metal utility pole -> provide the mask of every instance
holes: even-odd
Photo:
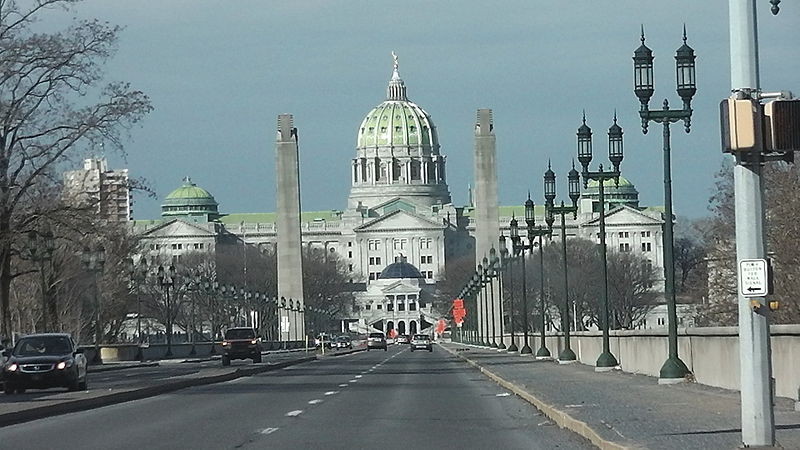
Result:
[[[772,405],[772,389],[769,328],[769,312],[765,297],[746,297],[738,290],[741,399],[742,441],[745,447],[773,446],[775,441],[774,415]],[[766,259],[763,199],[764,195],[762,173],[762,143],[758,142],[752,151],[735,153],[734,182],[737,268],[745,260]],[[732,98],[759,100],[760,82],[759,78],[756,4],[756,0],[729,0],[729,4]],[[777,2],[773,2],[773,13],[777,12]],[[752,304],[759,304],[763,307],[754,308]],[[754,130],[757,136],[762,135],[759,130]],[[756,121],[758,128],[764,125]]]

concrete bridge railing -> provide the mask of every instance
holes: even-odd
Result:
[[[738,327],[699,327],[678,329],[679,356],[692,372],[697,383],[735,390],[740,390]],[[612,331],[610,335],[611,351],[617,358],[623,371],[658,377],[660,369],[666,359],[668,352],[667,329],[660,329]],[[800,387],[800,325],[772,325],[771,330],[771,349],[776,395],[797,400]],[[570,343],[580,363],[594,365],[602,349],[602,334],[598,331],[573,333]],[[563,346],[563,335],[550,333],[547,337],[547,345],[552,355],[558,355]],[[538,335],[529,342],[535,351],[539,346]],[[510,343],[510,335],[505,335],[506,346]],[[517,345],[520,346],[521,336],[517,336]]]

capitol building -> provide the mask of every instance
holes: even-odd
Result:
[[[350,165],[350,191],[344,210],[301,211],[301,239],[304,248],[318,248],[342,260],[354,286],[364,287],[355,293],[355,304],[346,318],[354,331],[374,330],[410,333],[427,329],[448,307],[435,309],[436,282],[442,280],[448,263],[469,257],[475,253],[475,211],[471,198],[466,205],[454,205],[447,182],[446,155],[430,113],[409,99],[406,86],[395,63],[386,91],[386,99],[367,112],[360,124],[354,124],[355,148],[352,159],[341,163]],[[133,231],[142,241],[142,256],[155,265],[170,261],[179,262],[182,256],[197,251],[214,252],[218,244],[234,242],[272,253],[276,251],[276,214],[268,212],[222,212],[213,195],[187,178],[163,199],[161,218],[132,221]],[[599,205],[597,182],[590,183],[581,195],[577,219],[568,218],[566,225],[568,238],[577,236],[599,242],[599,214],[606,214],[607,242],[610,250],[637,252],[648,258],[659,274],[663,273],[662,210],[640,206],[635,185],[620,177],[619,186],[610,181],[605,187],[605,205]],[[524,217],[524,207],[520,206],[498,206],[498,228],[507,236],[511,216]],[[537,223],[544,223],[544,207],[536,206]],[[560,231],[554,230],[554,239],[559,239]]]

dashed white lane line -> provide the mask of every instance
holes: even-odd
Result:
[[[355,375],[354,378],[357,379],[361,378],[364,376],[362,375]]]
[[[346,387],[349,385],[344,383],[342,384],[340,384],[339,387]]]
[[[313,405],[315,405],[323,402],[323,400],[319,399],[315,399],[308,401],[308,404]]]
[[[512,395],[509,393],[500,393],[495,395],[497,396],[495,397],[506,397]]]
[[[262,430],[261,429],[260,434],[268,435],[278,430],[280,428],[266,428]]]
[[[303,410],[294,410],[289,412],[288,413],[287,411],[286,416],[291,417],[296,417],[303,413]]]
[[[348,383],[355,383],[359,381],[356,379],[352,379],[348,381],[350,382]]]
[[[335,395],[339,393],[339,391],[328,391],[327,393],[326,391],[324,395],[327,396]]]

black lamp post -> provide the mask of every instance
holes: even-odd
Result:
[[[530,250],[533,251],[534,245],[533,239],[538,238],[539,253],[540,283],[539,295],[540,297],[540,347],[535,354],[536,358],[542,360],[551,358],[551,354],[546,345],[546,308],[544,292],[544,269],[543,246],[543,236],[550,237],[553,229],[536,225],[534,210],[535,206],[529,195],[525,205],[525,218],[527,226],[527,231],[530,243]]]
[[[522,295],[523,327],[523,346],[520,350],[520,354],[531,354],[532,350],[529,344],[529,319],[527,295],[527,280],[525,262],[526,256],[525,251],[533,248],[533,238],[529,236],[529,244],[525,245],[519,234],[518,222],[513,216],[510,222],[510,233],[513,253],[515,257],[520,256],[522,275]]]
[[[694,50],[687,45],[686,31],[684,26],[683,35],[683,45],[675,52],[677,91],[684,106],[680,109],[670,109],[666,98],[661,110],[649,111],[649,102],[654,92],[653,71],[653,53],[645,44],[644,30],[642,28],[641,45],[634,53],[634,91],[641,104],[639,113],[642,120],[642,130],[646,135],[649,121],[663,124],[663,158],[665,211],[664,216],[664,229],[662,234],[664,253],[665,295],[668,311],[669,355],[667,360],[660,369],[660,382],[681,381],[691,372],[678,356],[677,331],[677,311],[675,293],[675,275],[673,251],[673,216],[672,212],[670,124],[682,120],[686,133],[690,132],[692,110],[691,101],[696,91]]]
[[[209,308],[210,336],[211,345],[210,346],[210,354],[212,355],[216,353],[215,345],[216,337],[216,329],[217,323],[216,319],[217,315],[217,300],[216,296],[219,291],[219,282],[206,280],[203,284],[203,288],[206,294]]]
[[[516,344],[515,329],[515,319],[514,310],[515,312],[513,285],[513,275],[512,264],[513,258],[509,258],[509,251],[506,244],[506,238],[503,234],[499,237],[500,255],[500,265],[502,269],[502,272],[508,271],[510,310],[509,316],[510,340],[510,344],[507,349],[508,352],[516,352],[519,350]],[[503,292],[502,286],[499,292]]]
[[[481,313],[480,317],[477,317],[476,326],[476,345],[487,346],[485,339],[486,329],[485,325],[486,321],[485,307],[483,299],[483,286],[481,274],[483,265],[479,264],[476,271],[472,276],[473,289],[475,293],[476,304],[476,308],[484,307],[484,310],[480,311]]]
[[[568,283],[568,273],[565,214],[572,214],[576,220],[578,208],[577,203],[580,196],[580,177],[574,166],[568,175],[568,191],[572,205],[566,205],[562,200],[560,205],[555,205],[556,191],[556,176],[548,163],[548,169],[544,175],[544,184],[548,226],[551,231],[554,221],[554,215],[560,215],[561,221],[561,236],[563,280],[564,296],[564,308],[562,316],[562,328],[564,332],[564,348],[558,358],[560,363],[571,363],[576,361],[576,356],[570,345],[570,312],[571,302],[569,298]]]
[[[59,322],[56,302],[49,299],[47,282],[45,270],[47,265],[52,259],[55,249],[55,239],[53,234],[49,228],[45,228],[41,231],[31,231],[28,235],[28,253],[32,261],[39,264],[40,282],[42,309],[42,330],[45,332],[57,331]]]
[[[482,274],[484,286],[488,286],[488,290],[484,292],[485,298],[488,297],[487,308],[487,329],[487,333],[490,333],[491,338],[488,341],[488,345],[492,348],[499,348],[496,339],[496,326],[494,300],[494,285],[493,281],[494,277],[494,271],[492,263],[487,257],[483,257]],[[490,254],[495,250],[492,247]]]
[[[86,246],[81,254],[81,262],[84,269],[89,271],[93,274],[93,278],[95,306],[95,319],[94,330],[95,332],[94,341],[95,352],[93,360],[93,364],[102,364],[101,352],[99,347],[102,340],[101,315],[101,307],[98,277],[103,271],[105,260],[105,250],[102,245],[98,245],[93,248]]]
[[[166,269],[160,264],[157,269],[157,277],[159,285],[164,293],[166,317],[166,337],[167,349],[164,358],[170,358],[173,356],[172,349],[173,316],[171,301],[171,291],[174,287],[177,276],[175,267],[171,265]]]
[[[609,159],[613,166],[613,170],[605,171],[601,163],[598,171],[589,171],[588,167],[592,159],[592,131],[586,124],[586,119],[584,113],[583,122],[577,131],[578,159],[582,166],[582,175],[585,188],[590,180],[594,180],[598,182],[599,203],[600,209],[599,214],[601,265],[603,310],[602,312],[603,350],[596,363],[596,371],[609,371],[618,365],[618,361],[610,350],[610,339],[609,335],[610,325],[608,296],[607,255],[605,224],[605,213],[604,186],[606,181],[613,180],[617,186],[620,174],[619,166],[623,158],[623,130],[617,124],[616,113],[614,117],[614,121],[608,132]]]
[[[502,263],[494,247],[491,247],[489,253],[490,275],[493,280],[497,279],[497,287],[498,297],[497,301],[498,305],[499,321],[495,322],[494,317],[494,306],[492,308],[493,332],[495,324],[497,324],[499,337],[500,337],[497,348],[504,351],[506,348],[504,341],[504,329],[503,324],[504,320],[502,278]],[[492,287],[492,305],[494,305],[494,289]]]
[[[142,290],[147,279],[149,269],[145,258],[141,257],[138,265],[134,265],[132,260],[129,260],[130,277],[136,294],[137,308],[137,322],[136,326],[137,332],[137,350],[136,359],[140,361],[144,360],[142,345],[143,345],[141,322],[142,307]]]

